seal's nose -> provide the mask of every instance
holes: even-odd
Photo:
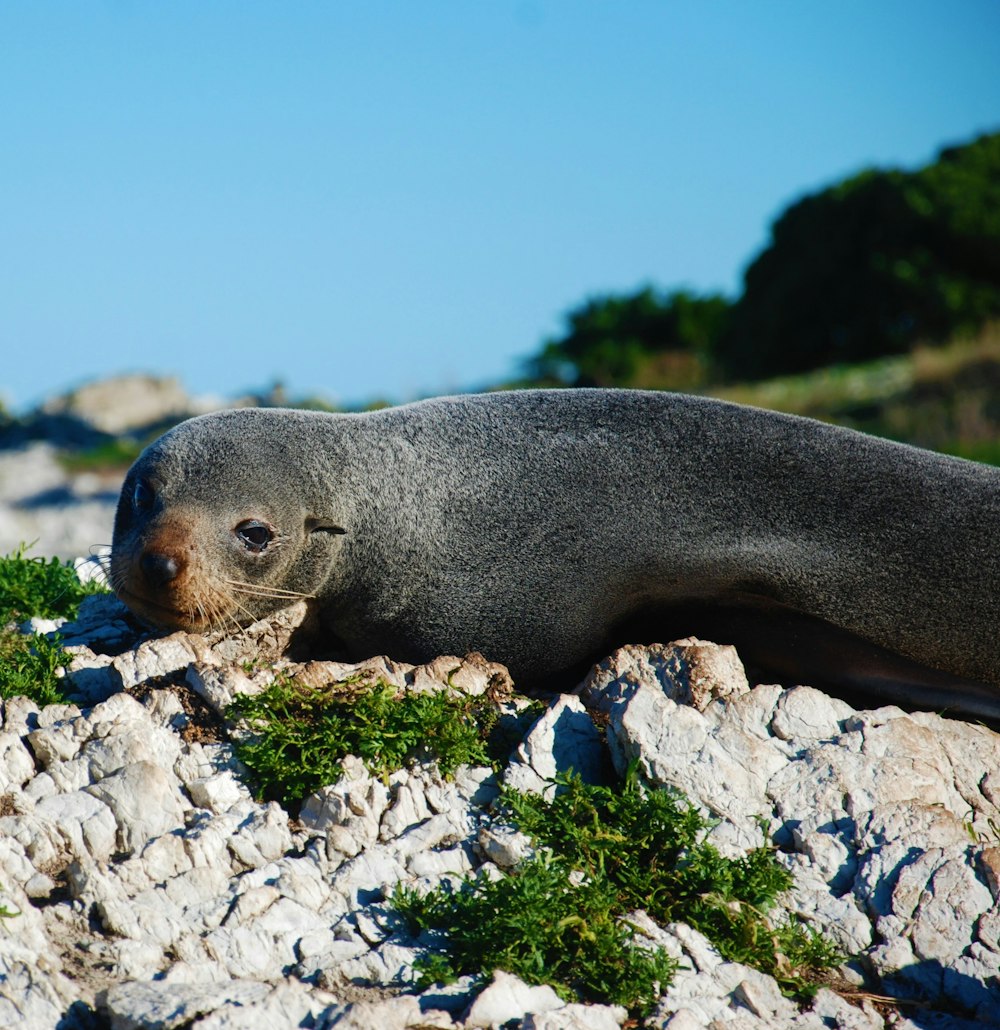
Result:
[[[140,563],[144,574],[149,583],[155,586],[164,586],[177,577],[180,567],[178,560],[172,556],[153,552],[143,553]]]

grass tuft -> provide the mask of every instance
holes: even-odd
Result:
[[[0,626],[12,621],[33,617],[52,619],[75,617],[82,601],[88,595],[104,591],[105,587],[93,582],[81,583],[71,563],[61,561],[57,558],[27,557],[27,546],[22,545],[12,553],[0,558]]]
[[[32,616],[51,619],[75,617],[83,599],[90,594],[103,591],[103,587],[94,583],[82,584],[71,565],[56,558],[26,557],[26,546],[22,546],[12,553],[0,558],[0,697],[7,698],[24,695],[41,705],[65,702],[61,675],[72,659],[62,648],[58,637],[52,639],[40,634],[24,635],[9,625]]]
[[[238,697],[226,714],[230,718],[245,718],[252,734],[235,745],[237,757],[250,769],[260,796],[287,804],[297,801],[323,786],[337,782],[341,775],[340,760],[348,754],[360,756],[373,774],[385,776],[412,760],[434,758],[447,776],[460,764],[490,764],[484,739],[492,714],[492,702],[477,698],[462,698],[442,693],[401,693],[386,684],[350,689],[345,693],[307,688],[289,679],[278,678],[259,695]]]
[[[801,997],[813,993],[816,974],[841,960],[832,945],[796,921],[771,924],[765,917],[779,894],[791,886],[791,877],[768,847],[757,848],[739,859],[727,859],[703,839],[709,825],[681,794],[667,789],[643,790],[633,768],[620,788],[587,785],[574,775],[557,778],[558,794],[551,800],[505,789],[499,803],[499,814],[532,838],[539,854],[500,881],[468,877],[457,890],[443,885],[423,896],[400,887],[392,900],[414,933],[430,931],[434,942],[419,962],[423,985],[468,974],[488,975],[500,967],[532,983],[549,983],[565,998],[620,1003],[644,1012],[670,980],[674,964],[666,955],[640,947],[623,916],[642,908],[659,924],[682,921],[704,933],[727,959],[743,962],[775,977],[785,993]]]
[[[450,982],[467,973],[488,977],[494,969],[504,969],[533,984],[549,983],[564,1000],[621,1004],[633,1009],[647,1010],[672,979],[677,963],[661,950],[651,950],[637,946],[635,931],[621,919],[616,889],[606,877],[577,878],[566,860],[547,851],[525,861],[515,872],[499,880],[468,879],[457,889],[444,886],[421,896],[411,888],[398,887],[392,902],[414,932],[433,930],[438,942],[417,959],[421,988],[436,982]]]
[[[26,696],[40,706],[66,702],[66,696],[63,685],[64,672],[70,664],[73,657],[63,650],[58,636],[52,640],[41,634],[22,634],[14,630],[2,630],[0,634],[0,698],[8,699],[18,696]]]

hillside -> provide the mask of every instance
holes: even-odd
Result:
[[[959,337],[940,347],[918,347],[909,353],[860,364],[831,366],[806,373],[711,389],[712,396],[824,420],[915,445],[984,462],[1000,464],[1000,323],[991,323],[975,336]]]

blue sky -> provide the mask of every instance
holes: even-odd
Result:
[[[282,380],[293,394],[319,393],[346,403],[382,396],[399,401],[504,380],[587,295],[653,285],[734,292],[775,215],[793,198],[870,164],[917,167],[946,145],[1000,127],[1000,5],[995,0],[843,2],[653,2],[649,0],[366,0],[362,2],[5,2],[0,5],[0,393],[16,409],[92,377],[130,369],[178,375],[191,392],[231,395]]]

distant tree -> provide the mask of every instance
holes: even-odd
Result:
[[[705,379],[711,362],[711,355],[728,322],[730,302],[720,295],[697,296],[683,289],[662,295],[648,286],[633,294],[594,296],[566,315],[567,331],[563,336],[546,341],[539,354],[525,362],[526,375],[533,381],[575,386],[662,386],[689,387]]]
[[[867,171],[795,203],[773,224],[771,244],[747,267],[744,292],[733,310],[730,331],[720,340],[715,355],[730,377],[760,377],[905,351],[918,341],[937,342],[957,331],[975,328],[1000,315],[1000,132],[941,152],[936,162],[916,172]]]

